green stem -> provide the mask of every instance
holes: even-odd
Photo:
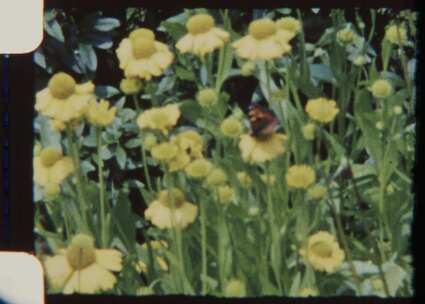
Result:
[[[79,200],[82,217],[84,224],[84,228],[90,231],[88,224],[87,213],[88,209],[84,191],[83,188],[83,180],[80,165],[80,159],[78,149],[75,144],[74,135],[73,131],[69,125],[66,128],[68,143],[73,161],[76,173],[77,182],[76,186],[77,188],[77,192]]]
[[[271,252],[272,262],[272,267],[276,282],[278,286],[279,292],[282,296],[283,291],[281,279],[280,274],[281,274],[280,267],[279,263],[281,255],[279,243],[279,232],[277,228],[277,224],[275,218],[275,213],[271,191],[271,187],[267,187],[267,207],[270,230],[272,238],[271,247]],[[269,165],[267,165],[267,176],[270,176],[271,174]]]
[[[201,235],[201,253],[202,275],[202,295],[206,295],[207,293],[207,286],[206,282],[207,276],[207,240],[206,219],[206,212],[205,208],[206,208],[204,200],[201,200],[200,205],[200,213]]]
[[[96,128],[97,144],[97,149],[98,155],[97,160],[98,170],[99,188],[100,216],[101,238],[101,246],[106,248],[108,244],[108,229],[106,221],[106,213],[105,188],[103,166],[104,166],[102,157],[101,156],[102,143],[101,132],[101,128]]]
[[[399,53],[404,78],[406,83],[408,95],[410,103],[409,113],[413,113],[414,111],[413,89],[413,85],[408,72],[408,66],[407,59],[406,57],[402,46],[400,46],[398,51]]]
[[[153,192],[153,189],[151,179],[148,168],[147,160],[146,151],[143,145],[142,144],[141,149],[142,156],[143,168],[144,172],[148,188],[151,193]]]

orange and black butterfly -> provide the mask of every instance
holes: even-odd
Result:
[[[275,132],[279,124],[279,121],[272,111],[258,104],[252,104],[249,108],[249,116],[251,127],[251,135],[259,139],[263,139],[267,138]]]

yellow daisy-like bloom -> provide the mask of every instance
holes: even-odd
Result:
[[[381,99],[389,97],[392,93],[393,89],[391,83],[388,81],[384,79],[378,79],[380,80],[376,80],[369,89],[372,93],[375,98],[381,98]]]
[[[169,130],[175,126],[181,114],[179,108],[178,104],[171,104],[161,107],[153,108],[145,111],[138,116],[137,123],[140,129],[144,129],[146,128],[154,130],[159,130],[165,135],[167,135]]]
[[[315,172],[310,166],[306,165],[294,165],[289,168],[287,173],[286,176],[286,180],[289,187],[296,188],[305,189],[315,182],[316,178],[316,176]]]
[[[316,126],[312,123],[307,123],[309,124],[304,125],[302,129],[303,136],[305,139],[310,141],[314,139],[315,137]]]
[[[345,44],[349,43],[353,41],[355,37],[355,33],[349,28],[345,28],[340,30],[337,32],[337,39],[340,43]]]
[[[243,281],[236,279],[231,279],[227,284],[225,288],[224,295],[227,297],[245,297],[247,293],[246,288],[246,287]]]
[[[211,162],[203,158],[199,158],[191,162],[185,169],[186,174],[191,177],[196,178],[202,178],[207,176],[210,172],[213,166]]]
[[[157,200],[153,201],[145,211],[145,218],[150,221],[156,226],[161,229],[171,228],[176,227],[180,229],[184,229],[190,224],[194,222],[198,213],[198,207],[195,205],[187,201],[183,193],[177,189],[173,189],[172,191],[166,190],[161,191]],[[173,205],[173,200],[174,202],[174,208]]]
[[[240,121],[236,118],[231,116],[232,117],[229,117],[224,120],[223,121],[220,126],[220,129],[224,136],[234,138],[238,137],[241,134],[242,130],[242,125]]]
[[[217,190],[218,198],[217,198],[219,202],[224,204],[227,203],[228,203],[233,200],[234,196],[234,192],[235,192],[233,188],[227,185],[221,185],[223,186],[219,186]]]
[[[260,175],[261,180],[266,184],[271,186],[275,184],[276,180],[276,179],[275,175],[271,174],[270,175],[266,174],[261,174],[263,175]]]
[[[314,297],[319,295],[319,293],[317,289],[313,288],[303,288],[299,291],[298,295],[301,297]]]
[[[137,78],[148,80],[155,76],[160,76],[172,62],[174,58],[167,45],[155,40],[155,36],[153,32],[148,29],[141,28],[130,33],[129,37],[122,40],[116,52],[118,58],[120,63],[120,67],[124,72],[126,78]]]
[[[214,20],[209,14],[198,14],[189,18],[186,24],[187,31],[189,32],[177,42],[176,47],[181,53],[191,53],[196,55],[202,57],[206,54],[213,52],[216,49],[222,48],[229,39],[229,33],[216,27]]]
[[[327,188],[321,185],[316,185],[314,186],[309,188],[307,192],[307,196],[311,199],[316,200],[318,200],[326,196],[327,192]]]
[[[136,78],[125,78],[121,80],[120,84],[120,88],[122,92],[126,95],[132,95],[136,94],[140,92],[142,88],[142,82],[140,79]]]
[[[86,119],[93,125],[99,127],[105,127],[111,124],[114,120],[116,116],[116,111],[117,111],[116,107],[110,107],[109,102],[105,100],[101,100],[99,103],[94,100],[90,100],[88,108],[86,114]]]
[[[246,161],[252,163],[261,163],[272,160],[285,152],[285,148],[284,144],[287,138],[287,136],[283,134],[278,134],[276,133],[264,139],[259,139],[248,134],[242,135],[240,139],[239,146],[242,154],[242,158]]]
[[[385,35],[385,39],[393,44],[402,45],[406,43],[407,39],[407,34],[406,30],[403,25],[399,26],[398,26],[394,24],[394,25],[389,26],[386,30]]]
[[[155,259],[157,263],[161,270],[166,271],[168,271],[169,268],[167,263],[164,258],[159,255],[159,251],[168,248],[168,244],[164,241],[159,241],[155,240],[150,242],[151,247],[153,251]],[[147,267],[146,263],[142,262],[144,261],[139,261],[136,265],[136,269],[138,272],[142,272],[147,273],[148,268]],[[143,251],[147,252],[148,248],[147,243],[144,243],[141,247]]]
[[[325,98],[318,98],[316,99],[312,99],[307,102],[305,109],[310,118],[316,121],[323,123],[328,123],[332,121],[335,117],[338,114],[339,110],[336,106],[336,102],[333,100],[329,100]]]
[[[214,89],[210,88],[204,88],[198,92],[196,98],[200,105],[204,107],[210,107],[216,104],[218,100],[218,95],[216,91]]]
[[[236,53],[239,57],[251,60],[272,60],[270,59],[278,58],[287,53],[291,50],[291,46],[287,43],[283,43],[281,36],[276,34],[277,30],[275,22],[269,19],[260,19],[251,22],[249,26],[249,34],[233,43],[232,46],[236,49]]]
[[[204,142],[202,137],[197,131],[193,130],[189,130],[179,133],[177,136],[173,137],[171,141],[176,143],[179,147],[180,149],[189,154],[191,158],[195,159],[196,158],[201,158],[204,145]]]
[[[222,184],[226,182],[227,180],[227,176],[225,172],[220,168],[216,168],[212,169],[206,179],[206,184],[209,186],[217,186]]]
[[[65,124],[82,118],[86,111],[88,103],[90,100],[95,98],[94,93],[94,85],[90,82],[78,85],[74,79],[70,75],[60,72],[52,76],[47,87],[36,94],[36,102],[35,109],[42,114],[50,118]]]
[[[252,184],[252,178],[245,172],[238,172],[237,175],[238,180],[241,185],[246,188],[250,187]]]
[[[247,61],[242,65],[240,69],[241,73],[241,75],[246,77],[251,76],[254,72],[256,67],[255,63],[251,61]]]
[[[300,21],[292,17],[284,17],[276,21],[276,25],[278,29],[282,29],[293,33],[295,34],[299,33],[301,29],[301,25]]]
[[[304,257],[309,264],[316,270],[320,271],[324,271],[328,273],[332,273],[336,271],[341,265],[345,259],[345,255],[344,251],[340,249],[339,245],[334,236],[329,233],[325,231],[319,231],[319,232],[309,237],[306,246],[299,251],[300,255]]]
[[[72,239],[71,243],[65,250],[61,250],[58,255],[47,258],[44,264],[49,283],[54,289],[62,289],[64,294],[80,293],[91,294],[112,289],[116,283],[117,279],[112,272],[117,272],[122,270],[122,255],[119,251],[112,249],[95,249],[93,238],[87,235],[79,234]]]
[[[49,187],[47,189],[58,188],[50,184],[54,184],[58,185],[74,171],[74,167],[73,163],[72,158],[63,155],[61,150],[56,148],[50,147],[42,149],[39,155],[35,156],[33,160],[34,174],[34,182],[43,187]]]
[[[167,161],[171,160],[175,157],[177,156],[179,150],[177,146],[174,144],[167,142],[165,142],[160,144],[153,147],[150,152],[151,152],[152,157],[159,161]]]

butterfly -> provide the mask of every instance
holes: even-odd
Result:
[[[266,139],[275,132],[279,124],[279,121],[272,111],[258,104],[252,104],[249,108],[249,116],[251,127],[251,135],[259,139]]]

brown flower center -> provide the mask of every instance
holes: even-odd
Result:
[[[205,14],[198,14],[189,18],[189,19],[186,24],[186,27],[189,33],[196,35],[197,34],[201,34],[207,32],[214,27],[215,23],[213,18],[209,15]]]
[[[332,256],[332,252],[333,252],[332,248],[329,243],[323,242],[317,242],[311,246],[311,251],[315,253],[314,254],[319,256],[323,258],[329,258]]]
[[[53,96],[59,99],[65,99],[72,95],[75,92],[76,84],[75,80],[69,75],[65,73],[61,72],[59,72],[52,77],[49,82],[48,85],[50,92]]]
[[[255,38],[259,40],[267,38],[272,35],[276,33],[276,26],[274,22],[272,20],[268,19],[259,19],[261,20],[256,20],[250,23],[249,28],[249,34]]]
[[[53,166],[56,162],[62,158],[62,152],[58,149],[52,147],[48,147],[48,148],[43,149],[40,154],[41,161],[44,166],[49,167]]]
[[[136,35],[132,40],[132,46],[133,54],[136,59],[148,58],[153,55],[156,51],[155,41],[149,38],[140,35]]]
[[[174,188],[175,189],[161,191],[159,195],[159,201],[165,206],[171,208],[176,207],[174,208],[178,208],[182,206],[185,200],[185,197],[183,193],[178,189]]]
[[[66,256],[70,265],[75,269],[78,270],[82,269],[94,263],[96,258],[95,257],[95,253],[94,242],[92,238],[86,235],[80,234],[73,238],[72,242],[69,246],[66,251]]]

